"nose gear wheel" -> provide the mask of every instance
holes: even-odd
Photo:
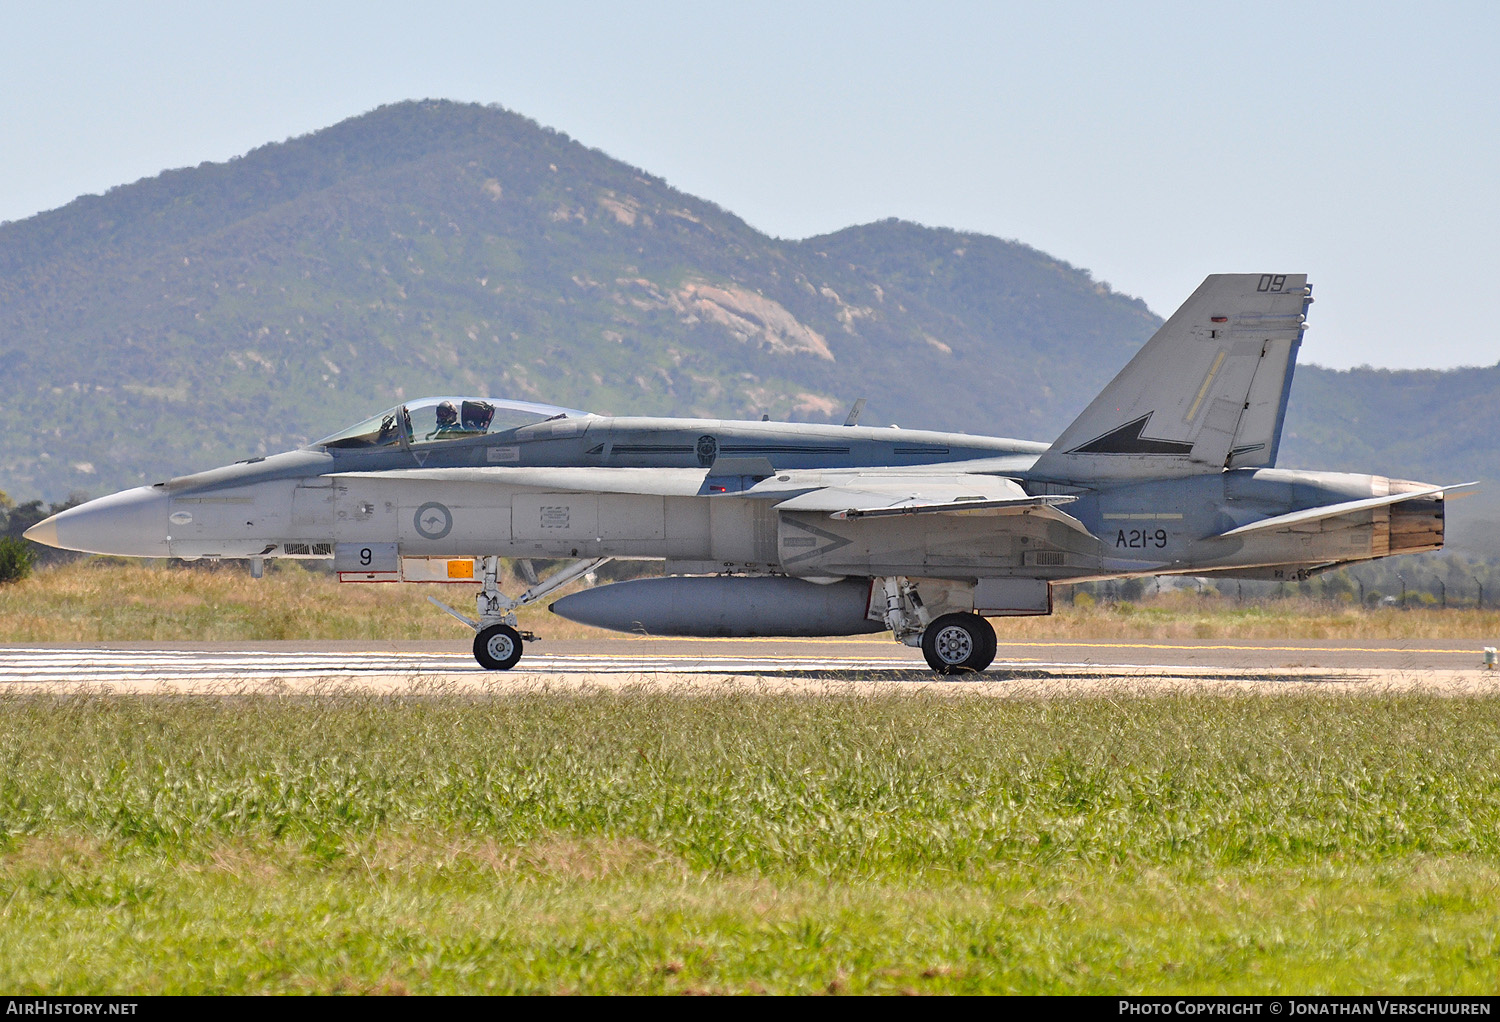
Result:
[[[493,624],[478,630],[472,647],[476,659],[486,670],[509,670],[519,661],[523,648],[522,637],[517,630],[506,624]]]

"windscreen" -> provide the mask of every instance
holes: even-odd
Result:
[[[335,449],[377,448],[399,444],[401,438],[404,407],[398,406],[347,428],[317,442],[316,446]]]

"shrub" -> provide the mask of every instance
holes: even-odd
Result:
[[[10,536],[0,536],[0,584],[18,581],[29,576],[36,556],[25,540]]]

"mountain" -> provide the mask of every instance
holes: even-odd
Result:
[[[870,398],[864,420],[1050,440],[1160,324],[1140,300],[1115,293],[1084,271],[1017,242],[889,220],[798,241],[769,238],[727,211],[514,113],[493,107],[429,101],[398,103],[224,163],[174,170],[0,228],[0,355],[7,372],[0,409],[0,486],[19,499],[102,492],[308,442],[406,397],[451,392],[523,397],[605,412],[838,420],[856,397]],[[1470,432],[1451,413],[1457,399],[1493,425],[1500,366],[1431,374],[1298,370],[1283,463],[1372,470],[1452,481],[1435,456],[1496,473],[1492,431]]]
[[[0,354],[9,370],[0,452],[12,491],[29,494],[122,485],[307,442],[406,396],[458,391],[527,397],[599,411],[829,419],[867,395],[870,421],[1034,435],[1049,433],[1075,402],[1059,379],[1099,385],[1149,335],[1157,321],[1141,302],[1111,293],[1083,272],[1020,244],[891,221],[797,242],[773,240],[709,203],[507,111],[452,103],[403,103],[227,162],[164,174],[0,228]]]
[[[1457,552],[1493,557],[1500,556],[1500,363],[1493,366],[1442,371],[1359,368],[1338,372],[1313,365],[1296,369],[1278,464],[1282,466],[1364,471],[1446,484],[1480,480],[1479,491],[1462,494],[1448,509],[1448,548]]]
[[[1499,365],[1446,371],[1376,369],[1365,367],[1340,372],[1309,365],[1296,370],[1280,459],[1288,464],[1328,467],[1344,465],[1376,466],[1389,475],[1454,483],[1484,476],[1500,481],[1500,369]]]

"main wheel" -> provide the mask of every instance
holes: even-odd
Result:
[[[987,669],[993,662],[997,654],[998,646],[998,640],[995,630],[988,620],[978,615],[974,615],[983,635],[985,643],[981,656],[972,669],[977,672],[981,672]]]
[[[922,635],[922,648],[926,661],[933,670],[942,675],[981,671],[993,661],[997,646],[997,640],[992,627],[980,616],[970,613],[956,613],[943,616],[932,622]]]
[[[474,641],[473,650],[477,662],[487,670],[509,670],[518,662],[522,654],[523,643],[520,634],[513,628],[504,624],[494,624],[479,630]]]

